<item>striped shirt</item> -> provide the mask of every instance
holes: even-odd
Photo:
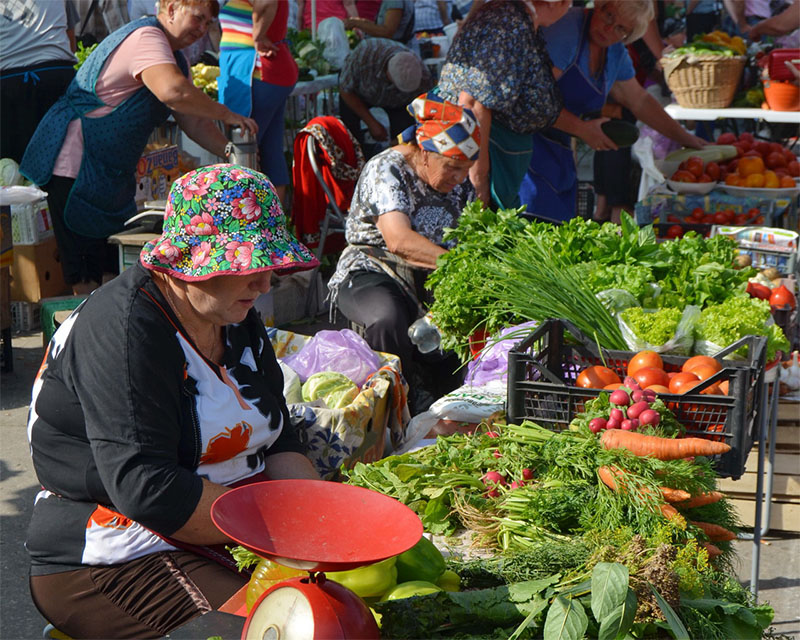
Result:
[[[252,13],[253,9],[251,0],[229,0],[220,10],[219,19],[222,30],[220,49],[254,49]],[[261,61],[260,56],[256,56],[255,62],[254,77],[260,78]]]

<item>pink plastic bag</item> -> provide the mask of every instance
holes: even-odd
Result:
[[[357,333],[348,329],[336,330],[322,330],[312,337],[297,353],[284,358],[284,362],[299,375],[302,382],[315,373],[326,371],[333,371],[341,373],[346,376],[360,388],[369,376],[379,368],[379,357]]]

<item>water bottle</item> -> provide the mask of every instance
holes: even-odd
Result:
[[[428,313],[411,324],[408,330],[408,335],[411,341],[421,353],[429,353],[439,348],[441,341],[441,335],[437,327],[433,324],[431,314]]]

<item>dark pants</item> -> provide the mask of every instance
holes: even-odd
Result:
[[[48,193],[48,203],[53,224],[54,233],[58,246],[65,282],[70,285],[86,282],[94,282],[101,283],[106,259],[106,240],[88,237],[77,234],[68,228],[64,220],[64,211],[69,193],[74,183],[74,179],[55,175],[42,189]]]
[[[60,61],[52,61],[28,67],[8,69],[0,73],[0,157],[13,159],[19,163],[30,140],[40,121],[49,109],[64,92],[75,74],[70,62]],[[44,70],[56,66],[65,68]]]
[[[159,638],[199,615],[218,608],[247,582],[247,578],[191,552],[174,551],[153,554],[119,565],[94,567],[30,578],[30,589],[34,603],[43,616],[60,631],[75,638]]]
[[[408,328],[418,316],[417,306],[393,279],[386,274],[360,271],[355,273],[340,286],[337,305],[342,314],[351,321],[365,327],[365,339],[372,349],[397,355],[400,359],[404,375],[410,387],[410,408],[413,415],[425,410],[432,401],[459,386],[461,379],[458,360],[453,353],[443,354],[438,351],[422,355],[411,342],[408,336]]]
[[[388,115],[390,124],[389,131],[389,147],[394,144],[393,140],[403,131],[414,124],[414,119],[408,112],[405,105],[401,107],[394,108],[377,105],[372,105],[365,103],[368,109],[375,106],[380,106]],[[339,114],[342,121],[363,148],[365,145],[364,133],[361,125],[362,121],[360,117],[347,105],[345,101],[340,99],[339,102]],[[368,150],[364,149],[366,155]]]

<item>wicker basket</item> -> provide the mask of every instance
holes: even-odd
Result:
[[[727,108],[732,101],[744,68],[746,57],[742,56],[733,57],[713,55],[698,55],[692,54],[674,58],[662,58],[661,62],[667,84],[674,94],[679,105],[685,108]]]

